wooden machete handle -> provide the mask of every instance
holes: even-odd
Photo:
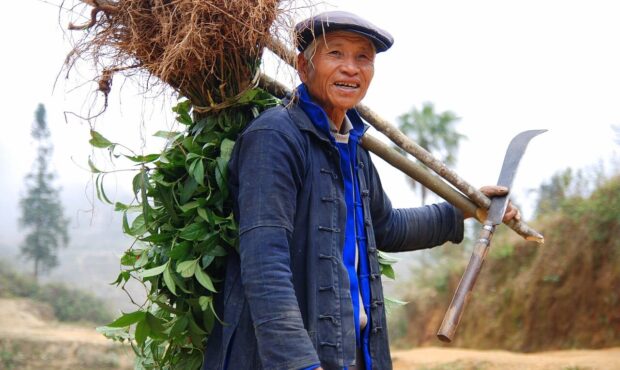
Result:
[[[488,251],[495,227],[491,222],[485,222],[483,228],[479,234],[479,238],[474,247],[474,250],[467,267],[463,275],[437,334],[438,338],[444,342],[451,342],[453,339],[471,292],[479,274]]]

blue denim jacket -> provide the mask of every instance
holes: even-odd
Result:
[[[271,108],[262,114],[238,137],[229,166],[229,178],[240,235],[239,254],[231,254],[228,259],[223,292],[216,298],[216,308],[225,325],[217,324],[208,341],[203,369],[234,370],[257,369],[297,370],[319,363],[326,370],[339,369],[354,365],[356,355],[355,324],[347,271],[342,260],[346,211],[338,150],[296,104]],[[461,242],[463,234],[462,213],[446,203],[411,209],[394,209],[383,191],[379,177],[367,151],[359,147],[357,151],[358,175],[366,229],[371,295],[370,350],[374,369],[385,370],[391,368],[380,268],[377,257],[377,249],[394,252],[428,248],[450,241]]]

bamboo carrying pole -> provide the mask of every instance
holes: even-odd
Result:
[[[366,106],[359,104],[355,107],[362,117],[380,132],[387,136],[394,143],[438,174],[441,178],[431,174],[426,169],[403,156],[377,139],[373,138],[366,133],[362,139],[362,146],[380,157],[393,166],[400,170],[464,212],[474,215],[482,223],[486,217],[486,210],[490,205],[490,199],[463,179],[424,149],[410,139],[394,126],[382,118]],[[505,223],[516,232],[527,240],[544,243],[544,237],[525,223],[514,219]],[[283,44],[275,39],[271,39],[267,47],[280,58],[291,66],[295,64],[296,55]],[[285,96],[290,90],[277,81],[265,75],[261,75],[260,84],[269,91],[278,96]],[[444,182],[441,177],[462,192],[456,190]]]

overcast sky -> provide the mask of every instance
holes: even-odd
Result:
[[[619,148],[610,125],[620,125],[620,1],[441,1],[332,1],[332,7],[356,12],[392,33],[396,40],[392,49],[377,57],[374,81],[364,102],[385,118],[394,122],[397,116],[424,102],[433,102],[439,111],[450,110],[462,118],[456,128],[469,138],[461,144],[456,171],[474,186],[495,183],[507,144],[514,135],[523,130],[546,128],[549,132],[533,140],[522,162],[514,188],[519,201],[526,204],[532,200],[526,189],[533,189],[556,172],[568,167],[581,168],[609,160]],[[34,112],[39,101],[46,104],[55,147],[54,166],[60,177],[58,183],[64,190],[85,199],[82,205],[70,205],[69,209],[88,208],[90,175],[84,169],[89,155],[94,154],[88,145],[88,124],[72,115],[66,121],[62,111],[86,112],[91,105],[95,87],[92,83],[76,88],[82,80],[93,77],[86,64],[81,67],[82,75],[74,74],[67,80],[61,75],[55,90],[53,86],[70,46],[66,32],[66,18],[59,24],[58,1],[19,0],[7,2],[0,13],[0,32],[2,43],[0,105],[2,109],[3,131],[0,137],[0,229],[5,237],[14,232],[20,188],[35,156],[29,134]],[[107,113],[95,121],[97,129],[111,138],[139,148],[143,145],[156,148],[160,142],[148,136],[172,124],[169,112],[172,102],[142,99],[132,85],[117,78]],[[389,195],[397,206],[416,206],[418,197],[409,191],[402,175],[377,162]],[[71,213],[72,221],[78,222],[78,213]]]

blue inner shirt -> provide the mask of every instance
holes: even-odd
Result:
[[[352,109],[347,112],[347,116],[353,127],[349,134],[349,139],[347,143],[337,142],[330,131],[330,122],[324,110],[312,101],[304,84],[296,88],[300,107],[309,117],[315,126],[329,137],[331,142],[339,151],[342,176],[344,184],[344,194],[347,212],[343,253],[343,262],[348,272],[354,315],[357,347],[362,349],[367,370],[372,370],[372,365],[369,350],[369,329],[371,324],[370,309],[370,294],[369,269],[366,248],[365,226],[358,179],[357,147],[360,139],[365,130],[364,124],[356,111]],[[360,305],[363,305],[365,311],[368,316],[367,324],[364,329],[360,331]],[[356,267],[356,248],[360,264]],[[361,294],[362,302],[358,301]]]

